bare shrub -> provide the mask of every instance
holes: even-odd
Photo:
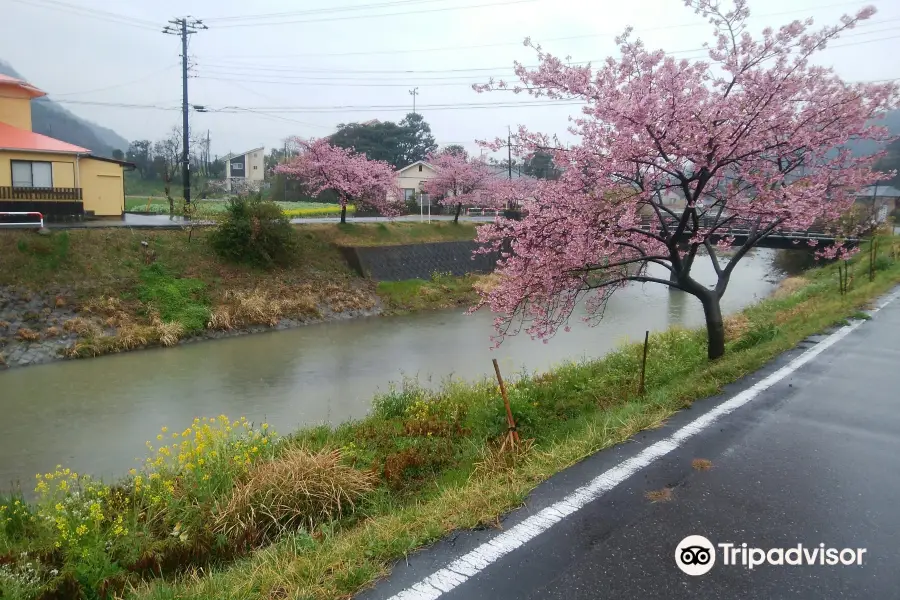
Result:
[[[226,305],[221,305],[210,311],[210,318],[207,327],[211,329],[228,330],[233,329],[234,325],[230,307]]]
[[[101,335],[102,332],[97,324],[89,320],[82,317],[75,317],[64,322],[63,327],[66,331],[73,332],[82,337],[95,337]]]
[[[26,327],[22,327],[17,330],[16,336],[19,340],[29,342],[36,341],[40,340],[40,333],[32,330]]]
[[[130,350],[145,346],[153,340],[157,338],[158,332],[158,328],[151,326],[146,326],[131,324],[126,324],[117,331],[115,336],[116,340],[115,344],[118,350]]]
[[[163,346],[172,346],[176,344],[184,334],[185,329],[183,325],[176,321],[168,322],[164,322],[157,320],[152,326],[156,337]]]
[[[342,463],[340,451],[311,453],[303,449],[292,449],[276,459],[259,464],[234,488],[231,498],[223,505],[217,506],[215,513],[214,530],[232,539],[246,540],[253,544],[263,544],[271,541],[283,531],[301,528],[313,530],[316,526],[338,518],[375,487],[377,479],[373,473],[360,471]]]

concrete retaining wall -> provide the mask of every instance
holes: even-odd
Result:
[[[473,259],[472,253],[479,245],[474,241],[462,241],[378,247],[346,247],[340,248],[350,266],[363,276],[382,281],[397,281],[416,278],[429,280],[434,272],[449,273],[459,276],[471,273],[486,273],[493,270],[497,261],[497,255],[478,255]]]

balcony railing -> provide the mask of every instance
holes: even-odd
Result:
[[[58,187],[48,188],[38,188],[22,187],[0,186],[0,200],[20,200],[43,201],[82,201],[82,188],[62,188]]]

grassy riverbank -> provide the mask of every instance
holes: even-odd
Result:
[[[65,352],[69,357],[86,357],[157,345],[171,345],[184,338],[257,327],[291,326],[306,322],[376,312],[383,299],[392,303],[392,294],[380,295],[371,281],[358,277],[347,265],[336,246],[391,245],[472,239],[476,233],[472,225],[406,223],[324,224],[298,226],[296,259],[288,266],[265,270],[223,261],[209,246],[210,229],[180,230],[76,229],[43,236],[30,231],[0,231],[0,253],[4,262],[0,274],[0,366],[5,355],[29,361],[32,354]],[[413,306],[407,305],[403,310],[422,310],[446,306],[444,297],[423,295]],[[16,307],[12,315],[2,316],[4,305]]]
[[[39,503],[29,504],[16,497],[0,500],[0,571],[0,591],[11,599],[113,596],[115,592],[142,599],[346,598],[388,571],[391,562],[457,528],[496,525],[498,515],[518,505],[537,483],[589,454],[623,441],[757,368],[807,336],[843,322],[900,281],[900,239],[883,240],[873,282],[868,280],[869,258],[862,252],[851,264],[850,292],[841,296],[835,266],[818,269],[784,284],[778,294],[728,319],[728,354],[714,363],[707,363],[704,332],[676,329],[650,336],[646,395],[637,395],[640,346],[627,345],[599,360],[564,365],[548,373],[525,377],[510,388],[512,408],[527,444],[516,454],[501,454],[497,448],[507,426],[495,382],[450,382],[434,393],[410,384],[375,399],[371,417],[333,429],[322,427],[278,438],[265,426],[221,418],[199,420],[183,431],[161,431],[143,468],[110,487],[82,478],[63,469],[37,477]]]

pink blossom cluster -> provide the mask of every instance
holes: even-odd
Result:
[[[311,139],[293,138],[292,142],[299,152],[287,162],[275,167],[274,172],[302,182],[312,196],[327,190],[335,191],[342,209],[351,203],[371,206],[386,216],[400,214],[401,204],[393,167],[387,162],[368,159],[364,154],[330,144],[325,138]]]
[[[501,220],[480,230],[478,238],[492,250],[500,250],[502,284],[481,297],[499,316],[496,323],[501,336],[516,332],[525,321],[528,334],[544,339],[562,327],[585,295],[587,319],[598,318],[611,292],[630,282],[656,282],[676,287],[700,297],[709,320],[721,320],[718,303],[738,262],[754,246],[774,232],[825,227],[839,239],[826,253],[832,256],[844,254],[840,240],[858,233],[836,225],[852,205],[859,189],[885,177],[872,169],[877,156],[855,157],[846,145],[857,140],[888,141],[887,131],[874,122],[898,103],[897,83],[848,83],[812,59],[838,36],[875,13],[869,6],[833,25],[814,30],[810,19],[751,34],[746,0],[735,0],[730,11],[714,0],[688,0],[685,4],[709,19],[714,31],[706,60],[689,61],[647,48],[627,31],[617,39],[621,55],[597,65],[573,65],[526,41],[537,53],[539,65],[532,70],[516,63],[517,83],[491,82],[476,90],[510,89],[552,99],[573,99],[585,102],[580,115],[571,118],[570,131],[579,141],[564,148],[554,137],[519,128],[516,142],[528,151],[548,151],[563,173],[557,181],[543,181],[520,201],[527,217],[520,221]],[[711,290],[690,276],[696,259],[710,260],[719,280]],[[737,246],[732,232],[739,227],[749,231],[746,241]],[[668,274],[660,279],[648,274],[648,266],[656,264]],[[723,250],[735,251],[726,261],[717,255]]]

